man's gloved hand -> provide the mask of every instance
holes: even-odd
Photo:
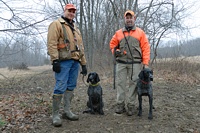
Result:
[[[55,61],[54,59],[52,66],[53,64],[53,68],[52,68],[54,72],[59,73],[61,72],[60,62],[57,58]]]
[[[145,68],[149,68],[149,66],[147,65],[143,65],[143,70]]]
[[[83,74],[83,76],[86,76],[87,74],[87,70],[86,65],[82,65],[82,69],[81,74]]]
[[[115,54],[116,57],[119,57],[121,55],[121,51],[118,49],[116,49]]]

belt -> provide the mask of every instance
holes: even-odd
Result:
[[[126,64],[140,64],[142,62],[140,61],[133,61],[129,62],[120,60],[115,60],[119,63]]]

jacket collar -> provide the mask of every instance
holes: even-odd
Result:
[[[70,25],[74,25],[74,22],[76,21],[72,20],[72,23],[69,22],[67,18],[61,17],[57,19],[62,23],[65,23],[69,25],[70,23]]]
[[[67,20],[62,17],[61,17],[57,19],[59,20],[57,21],[61,21],[59,22],[64,23],[68,25],[72,31],[72,32],[77,30],[73,27],[75,27],[73,23],[70,23],[66,21]],[[73,22],[74,22],[74,21],[73,20]]]
[[[67,18],[63,16],[60,17],[68,23],[72,25],[75,21],[73,19],[71,23],[70,20]]]
[[[136,30],[136,25],[134,24],[133,28],[130,30]],[[128,31],[125,26],[124,28],[122,28],[123,33],[124,31]]]
[[[72,31],[76,31],[80,36],[80,34],[79,30],[78,30],[76,25],[74,24],[72,25],[74,26],[72,26],[61,17],[57,19],[59,20],[58,21],[62,23],[64,23],[69,26]],[[75,22],[74,20],[73,22]]]
[[[63,23],[67,23],[66,22],[63,18],[59,17],[61,18],[58,18],[59,22]]]

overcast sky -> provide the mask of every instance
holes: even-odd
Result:
[[[190,29],[191,34],[188,33],[188,39],[195,38],[199,37],[200,39],[200,1],[198,0],[183,0],[181,1],[186,1],[184,2],[189,4],[187,5],[193,6],[192,8],[190,7],[187,13],[188,15],[185,20],[185,25],[188,26],[189,30]],[[177,2],[181,0],[174,0],[175,4],[179,4],[179,2]]]
[[[200,39],[200,1],[198,0],[166,0],[172,2],[173,1],[176,7],[177,6],[181,4],[181,3],[185,5],[186,7],[190,7],[192,6],[194,7],[190,8],[189,9],[187,13],[190,15],[185,19],[185,22],[184,22],[186,26],[187,26],[190,31],[191,32],[186,35],[187,37],[187,39],[191,39],[199,37]],[[49,4],[51,4],[53,7],[54,0],[48,0]],[[139,1],[141,2],[145,2],[145,3],[149,1],[150,1],[152,0],[148,0],[144,1]],[[159,0],[162,1],[167,1],[165,0]],[[181,34],[180,36],[182,36]]]
[[[190,33],[187,34],[187,38],[190,39],[198,37],[200,37],[200,14],[200,1],[198,0],[173,0],[174,3],[175,5],[176,6],[180,4],[182,2],[187,5],[186,7],[194,5],[193,6],[195,7],[190,8],[187,13],[188,15],[188,16],[185,20],[184,24],[190,29]],[[40,4],[44,3],[44,0],[25,0],[29,2],[28,3],[24,3],[22,2],[13,4],[13,1],[11,1],[5,0],[7,4],[12,7],[17,7],[17,4],[19,7],[23,7],[24,6],[28,8],[29,6],[33,6],[35,2],[36,3],[40,3]],[[6,6],[2,7],[3,4],[1,2],[0,17],[7,19],[9,19],[10,18],[12,14],[6,13],[5,8],[6,10]],[[50,4],[53,7],[51,8],[55,8],[56,4],[53,3],[56,1],[52,0],[46,0],[46,3]],[[39,7],[38,5],[34,7],[36,11]],[[39,18],[40,14],[39,16],[35,16],[33,17]],[[0,29],[4,28],[2,25]],[[144,2],[148,2],[148,0]],[[172,0],[168,0],[171,1],[172,1]],[[161,1],[163,0],[159,0]]]

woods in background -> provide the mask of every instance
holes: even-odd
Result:
[[[187,56],[196,55],[196,51],[189,50],[190,46],[183,44],[191,44],[191,41],[196,50],[199,42],[193,40],[189,41],[184,39],[188,32],[188,26],[183,25],[183,22],[188,14],[188,12],[195,4],[189,4],[185,2],[174,3],[174,0],[166,1],[150,0],[143,2],[136,0],[95,0],[97,1],[90,0],[86,1],[82,0],[79,1],[75,0],[56,0],[51,2],[46,0],[31,2],[25,1],[22,5],[20,0],[17,0],[13,2],[6,0],[0,0],[1,13],[0,20],[1,20],[0,37],[0,67],[8,67],[14,64],[19,64],[23,63],[27,65],[35,66],[40,65],[49,64],[49,58],[46,52],[46,39],[48,24],[54,19],[62,15],[59,13],[63,11],[63,6],[67,3],[74,3],[78,8],[76,18],[76,22],[80,29],[82,34],[85,47],[85,51],[88,62],[88,68],[99,67],[103,69],[112,65],[112,57],[109,48],[109,41],[116,30],[124,25],[123,16],[124,11],[128,9],[134,10],[136,12],[137,16],[136,24],[147,33],[151,47],[151,55],[152,59],[151,63],[152,65],[157,57],[163,57],[167,54],[173,57],[173,52],[181,55],[185,54]],[[177,44],[177,50],[180,51],[180,46],[184,46],[186,48],[181,48],[181,52],[176,52],[174,48],[170,49],[169,47],[172,47],[172,44],[166,46],[169,48],[159,49],[159,48],[166,38],[172,37],[175,34],[182,37],[182,41],[177,42],[174,40],[169,43]],[[163,51],[165,52],[158,52]]]

